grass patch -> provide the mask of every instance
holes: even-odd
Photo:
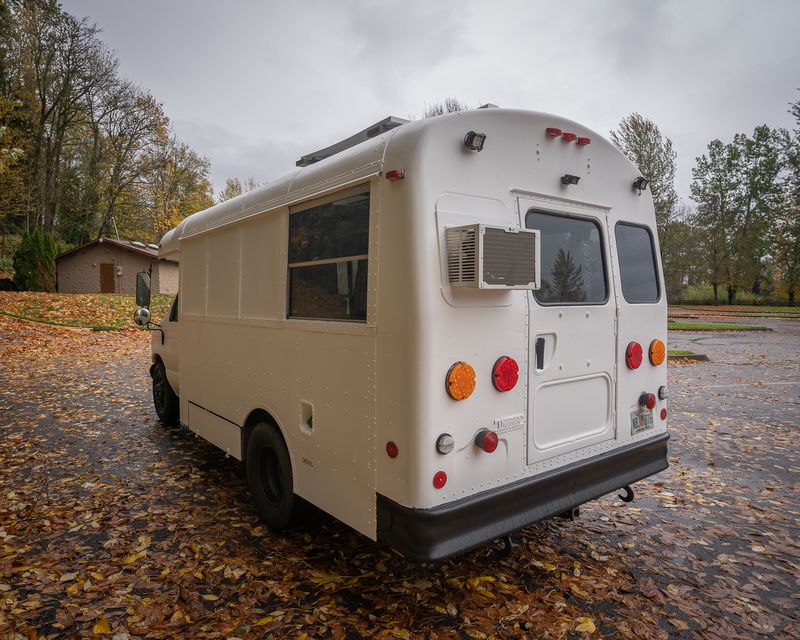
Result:
[[[26,320],[61,326],[88,328],[96,330],[115,330],[137,328],[132,319],[133,313],[137,307],[134,295],[110,294],[56,294],[33,292],[0,292],[0,314]],[[151,309],[154,320],[159,320],[166,315],[173,298],[171,295],[155,295],[151,303]]]
[[[754,325],[748,325],[728,323],[711,323],[689,322],[684,322],[668,321],[668,330],[687,331],[772,331],[769,327]]]
[[[687,350],[668,350],[668,356],[678,357],[695,355],[693,351]]]

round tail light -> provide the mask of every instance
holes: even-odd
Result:
[[[629,369],[637,369],[641,365],[643,358],[643,350],[640,344],[634,341],[629,343],[626,350],[626,363]]]
[[[517,362],[513,358],[506,356],[502,356],[496,362],[493,367],[492,376],[493,384],[498,391],[504,392],[512,390],[517,383],[519,375],[519,370]]]
[[[459,361],[452,365],[447,374],[446,379],[446,385],[447,393],[455,400],[462,400],[467,398],[473,393],[476,383],[475,372],[472,366],[464,362]]]
[[[445,485],[447,481],[447,474],[443,471],[438,471],[433,478],[433,486],[437,489],[442,489]]]
[[[496,450],[499,442],[499,438],[497,433],[483,428],[475,437],[475,444],[481,449],[487,453],[491,453]]]
[[[656,404],[656,398],[655,394],[645,392],[641,394],[639,400],[639,404],[646,407],[651,410],[655,408]]]
[[[649,349],[649,359],[652,365],[656,366],[660,365],[664,362],[666,354],[666,348],[664,342],[655,338],[650,344]]]

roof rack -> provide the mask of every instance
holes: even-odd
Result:
[[[392,116],[389,116],[353,135],[333,145],[303,156],[296,162],[296,166],[304,167],[334,155],[346,149],[354,146],[374,137],[408,122],[408,120]]]

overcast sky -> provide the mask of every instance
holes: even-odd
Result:
[[[163,105],[179,137],[210,160],[216,193],[228,176],[253,177],[263,183],[291,171],[299,156],[334,143],[388,115],[420,117],[426,104],[454,96],[474,107],[487,102],[568,116],[605,135],[627,114],[636,111],[655,121],[664,135],[671,137],[678,153],[678,194],[687,199],[694,160],[714,137],[727,141],[737,132],[751,133],[755,125],[792,126],[787,104],[800,98],[800,4],[797,0],[725,1],[574,0],[570,2],[439,0],[391,2],[342,1],[172,0],[62,0],[65,10],[96,23],[107,46],[118,54],[121,72],[151,91]]]

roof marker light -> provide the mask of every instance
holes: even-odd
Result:
[[[576,141],[577,144],[583,146],[588,145],[591,143],[591,139],[588,137],[578,137]]]
[[[405,169],[394,169],[386,172],[385,177],[388,181],[392,182],[400,180],[405,178]]]
[[[561,136],[563,140],[568,142],[572,142],[577,140],[577,134],[569,132],[563,132]]]
[[[558,128],[554,127],[549,127],[546,129],[546,133],[548,136],[559,137],[562,135],[562,130]]]

